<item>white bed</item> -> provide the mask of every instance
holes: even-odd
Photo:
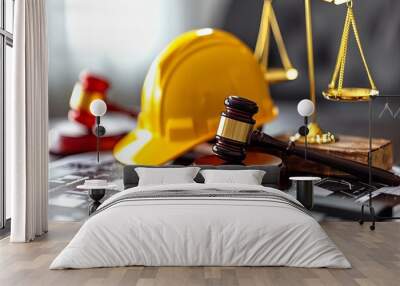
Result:
[[[295,199],[278,190],[261,186],[230,184],[203,184],[193,183],[156,186],[144,186],[128,189],[113,196],[103,203],[95,214],[87,220],[73,239],[51,264],[50,269],[108,267],[135,265],[158,266],[276,266],[350,268],[350,264],[320,226],[300,205]],[[193,197],[191,193],[201,194]]]

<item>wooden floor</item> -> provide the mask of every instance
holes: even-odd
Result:
[[[385,286],[400,285],[400,223],[391,222],[379,223],[375,232],[369,230],[368,225],[360,226],[354,222],[330,222],[322,223],[324,228],[351,262],[354,268],[348,270],[330,269],[310,269],[279,267],[134,267],[91,269],[85,270],[48,270],[49,264],[68,242],[79,228],[80,223],[67,223],[51,223],[49,234],[34,242],[27,244],[10,244],[7,238],[0,241],[0,285],[5,286],[27,285],[31,286],[40,285],[67,286],[84,285],[138,285],[142,286],[165,285],[169,286],[190,285],[225,285],[229,286],[240,285],[250,286],[273,285],[366,285],[380,285]]]

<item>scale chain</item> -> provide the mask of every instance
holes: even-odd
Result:
[[[371,75],[370,71],[367,64],[361,43],[358,32],[355,19],[352,8],[350,8],[351,17],[352,21],[352,25],[354,32],[355,37],[360,53],[363,63],[367,73],[368,78],[370,82],[371,86],[372,89],[376,89],[376,87]]]
[[[338,94],[340,95],[343,86],[344,74],[345,67],[347,55],[347,51],[349,34],[350,28],[351,16],[348,9],[344,30],[343,39],[344,40],[343,45],[342,56],[340,66],[339,80],[338,85]]]
[[[339,50],[336,64],[329,88],[335,88],[335,86],[336,80],[340,69],[341,61],[338,59],[341,59],[343,56],[343,50],[345,43],[345,39],[346,27],[348,20],[349,14],[347,13],[346,15],[345,22],[342,34]]]
[[[331,82],[330,81],[329,87],[334,89],[336,86],[336,81],[338,80],[337,90],[339,95],[341,94],[343,86],[346,61],[350,29],[352,28],[353,30],[357,46],[365,69],[372,89],[377,89],[371,75],[363,50],[356,23],[355,17],[352,9],[353,5],[352,1],[350,1],[347,8],[347,12],[342,36],[339,50],[337,60]]]

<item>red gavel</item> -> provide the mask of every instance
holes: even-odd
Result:
[[[109,111],[121,112],[129,115],[135,118],[137,117],[138,113],[127,110],[111,103],[107,99],[107,91],[111,86],[109,82],[106,78],[87,72],[83,72],[80,76],[80,82],[76,83],[73,90],[70,100],[70,110],[68,114],[68,118],[85,126],[90,129],[96,124],[96,118],[90,113],[90,106],[91,102],[97,99],[103,100],[106,104]]]

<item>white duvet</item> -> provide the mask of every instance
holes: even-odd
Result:
[[[219,191],[260,190],[298,204],[296,200],[280,191],[275,189],[251,185],[211,184],[180,184],[173,185],[137,187],[126,190],[111,197],[99,207],[104,209],[88,219],[72,240],[51,264],[50,269],[108,267],[135,265],[158,266],[279,266],[349,268],[350,264],[316,221],[306,213],[291,205],[272,200],[267,200],[256,198],[216,198],[210,197],[156,198],[116,202],[120,198],[134,192],[181,190],[202,190],[211,188]]]

